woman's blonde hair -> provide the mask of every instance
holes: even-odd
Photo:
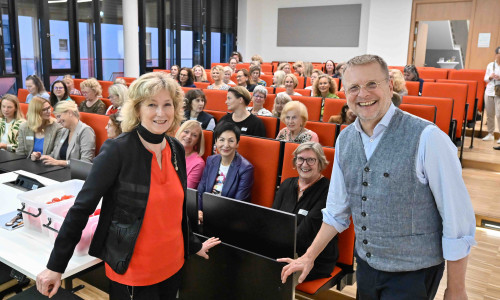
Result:
[[[263,58],[259,55],[255,54],[257,55],[253,55],[251,58],[251,61],[258,61],[261,65],[263,62]]]
[[[321,74],[323,75],[319,75],[317,79],[314,81],[313,88],[313,96],[318,97],[322,97],[321,93],[319,90],[319,83],[320,79],[326,78],[328,80],[329,84],[329,93],[332,94],[336,94],[337,90],[337,86],[336,82],[332,79],[332,77],[326,74]]]
[[[291,101],[292,101],[291,97],[288,94],[284,93],[278,93],[275,98],[273,106],[272,113],[274,117],[280,117],[281,113],[281,112],[276,111],[276,103],[279,101],[284,101],[284,104],[286,104]]]
[[[296,73],[297,71],[298,73],[297,68],[302,67],[304,67],[304,62],[302,61],[297,61],[292,65],[294,66],[292,66]],[[298,74],[301,75],[303,74]]]
[[[88,79],[83,81],[80,85],[80,90],[84,88],[88,88],[92,90],[96,95],[97,97],[102,96],[102,88],[98,81],[94,78],[90,78]]]
[[[197,79],[195,75],[194,78],[194,82],[200,82],[200,81],[203,82],[207,81],[207,77],[204,67],[200,65],[196,65],[192,68],[193,74],[194,76],[194,72],[196,68],[201,68],[202,72],[201,80],[199,81],[198,78]]]
[[[313,71],[313,66],[311,62],[304,62],[304,69],[303,76],[306,77],[310,77]]]
[[[393,90],[398,93],[405,91],[407,92],[407,90],[403,73],[398,69],[390,69],[389,72],[392,78],[393,82]]]
[[[284,81],[286,81],[286,80],[289,76],[292,80],[294,84],[294,89],[296,88],[298,84],[298,80],[296,76],[294,74],[290,73],[291,74],[286,74],[285,77]]]
[[[35,132],[37,132],[48,124],[52,124],[56,120],[50,116],[49,120],[43,120],[41,115],[44,103],[48,103],[50,106],[50,100],[41,97],[34,96],[30,102],[28,107],[27,116],[27,124],[28,128]]]
[[[127,86],[122,84],[113,84],[108,88],[108,92],[110,95],[112,94],[117,96],[119,100],[118,101],[118,106],[121,107],[124,103],[127,98],[127,94],[128,90]]]
[[[200,156],[203,156],[205,149],[205,144],[203,131],[201,126],[199,122],[195,120],[189,120],[185,122],[184,122],[177,131],[175,138],[179,140],[180,136],[180,135],[184,130],[189,129],[197,128],[200,132],[200,135],[196,144],[193,148],[193,150],[197,152]]]
[[[276,78],[275,86],[277,87],[281,87],[285,85],[284,84],[286,73],[284,71],[280,70],[274,73],[274,75]]]
[[[281,63],[278,65],[278,70],[281,70],[282,71],[286,65],[290,66],[289,63],[285,62]]]
[[[183,118],[183,110],[182,110],[184,95],[182,89],[176,81],[168,77],[167,73],[159,72],[151,72],[141,76],[135,81],[131,85],[128,91],[128,98],[125,102],[122,108],[121,113],[123,119],[121,125],[123,132],[129,132],[135,129],[140,123],[140,107],[144,101],[149,100],[160,92],[164,91],[168,92],[173,102],[175,112],[174,116],[174,120],[167,132],[171,132],[178,127]]]
[[[311,150],[316,154],[318,162],[318,166],[319,172],[321,172],[327,167],[329,163],[324,153],[323,148],[319,143],[310,141],[309,142],[305,142],[300,144],[295,150],[293,153],[293,158],[292,162],[293,164],[293,168],[295,169],[297,157],[300,153],[306,150]]]
[[[221,66],[221,65],[217,65],[213,67],[212,66],[211,73],[212,75],[212,72],[216,70],[219,71],[220,80],[223,81],[224,74],[225,72],[224,67]]]
[[[282,110],[280,118],[281,122],[285,123],[286,115],[289,111],[295,110],[298,111],[301,118],[302,119],[302,123],[301,128],[304,128],[306,123],[308,120],[308,114],[307,107],[302,103],[298,101],[291,101],[287,103],[286,103]]]
[[[75,117],[79,119],[80,117],[77,104],[73,101],[69,100],[65,101],[62,101],[58,102],[54,109],[54,114],[60,114],[66,112],[72,112]]]
[[[25,120],[24,115],[20,107],[19,101],[17,97],[17,96],[10,94],[5,94],[1,97],[0,104],[5,100],[5,101],[9,101],[13,103],[15,107],[15,111],[14,118],[16,120]],[[0,117],[5,118],[5,117],[1,111],[0,109]]]

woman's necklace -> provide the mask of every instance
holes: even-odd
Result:
[[[323,177],[323,175],[321,174],[319,174],[319,177],[311,183],[301,188],[300,179],[298,181],[298,189],[299,193],[302,193],[303,192],[308,188],[313,185]]]
[[[305,129],[301,128],[298,133],[294,136],[290,130],[290,141],[294,141],[303,131]]]

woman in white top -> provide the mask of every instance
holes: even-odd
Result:
[[[215,65],[211,70],[211,74],[212,78],[214,81],[214,83],[208,86],[207,89],[220,90],[227,90],[231,87],[229,85],[224,83],[223,79],[224,75],[224,68],[219,65]]]
[[[301,94],[294,91],[298,84],[298,80],[296,76],[295,75],[290,73],[291,74],[287,74],[285,77],[284,85],[286,89],[286,91],[280,93],[285,93],[291,96],[301,96]]]
[[[500,85],[500,47],[497,47],[495,51],[495,60],[488,64],[485,75],[484,80],[487,84],[484,97],[487,119],[488,135],[482,139],[486,141],[494,140],[495,120],[495,116],[496,114],[496,119],[500,127],[500,96],[495,95],[495,85]],[[500,145],[500,139],[496,142]]]
[[[234,86],[236,85],[231,79],[233,72],[230,66],[226,66],[223,68],[224,72],[223,82],[226,84]]]
[[[247,107],[247,110],[251,113],[255,115],[262,116],[273,116],[271,112],[263,107],[264,104],[266,100],[267,94],[267,89],[264,87],[259,85],[254,88],[252,99],[253,107]]]

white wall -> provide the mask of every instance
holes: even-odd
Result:
[[[407,57],[409,34],[411,18],[412,0],[357,0],[353,1],[343,0],[238,0],[238,43],[237,47],[244,57],[244,61],[249,61],[252,55],[259,54],[267,61],[279,60],[323,62],[330,58],[336,62],[345,61],[356,55],[368,53],[381,55],[391,65],[405,65]],[[278,8],[352,4],[358,4],[362,4],[359,47],[277,47],[277,24]],[[321,28],[321,20],[310,20],[318,24],[318,30],[323,30],[326,38],[328,38],[329,28]]]

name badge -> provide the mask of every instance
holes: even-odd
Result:
[[[32,140],[34,140],[34,136],[26,136],[26,140],[34,141]]]
[[[309,212],[303,209],[301,209],[298,211],[298,215],[299,214],[306,216],[307,216],[308,213]]]
[[[245,131],[246,132],[247,131],[247,127],[243,127],[242,126],[241,131]]]

